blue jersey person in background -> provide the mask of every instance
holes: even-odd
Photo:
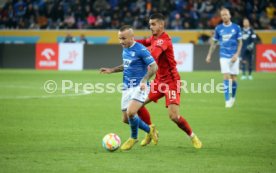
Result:
[[[234,105],[237,87],[237,76],[239,73],[239,61],[238,57],[239,57],[242,46],[242,36],[240,26],[236,24],[232,23],[230,19],[231,17],[229,10],[223,7],[220,12],[223,23],[218,25],[215,29],[213,40],[210,47],[206,60],[207,63],[210,63],[212,54],[214,52],[217,42],[220,46],[220,61],[221,73],[223,74],[224,82],[225,107],[230,108]],[[232,89],[232,97],[230,97],[230,84]]]
[[[255,33],[251,27],[250,28],[250,23],[248,19],[247,18],[243,19],[243,28],[242,32],[243,44],[241,52],[241,63],[242,75],[241,80],[243,80],[247,79],[246,72],[246,64],[248,67],[248,79],[251,80],[253,79],[252,74],[252,73],[253,53],[256,41],[257,41],[257,37]]]
[[[123,83],[124,85],[122,95],[121,104],[121,108],[123,115],[123,121],[128,123],[130,126],[131,134],[129,139],[121,145],[121,150],[128,150],[132,148],[138,140],[138,128],[139,128],[146,132],[150,137],[154,144],[157,144],[158,140],[157,130],[155,129],[155,125],[149,125],[144,122],[137,114],[138,110],[142,107],[148,95],[149,91],[148,81],[156,72],[158,67],[154,59],[149,52],[146,47],[139,43],[134,41],[134,34],[133,30],[130,26],[126,25],[121,28],[118,33],[119,41],[123,48],[122,59],[123,57],[123,64],[119,66],[111,68],[100,68],[101,73],[107,74],[119,72],[123,72]]]

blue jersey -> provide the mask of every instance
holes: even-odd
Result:
[[[219,42],[220,48],[220,57],[223,58],[232,58],[235,53],[237,52],[238,44],[238,40],[242,39],[242,35],[241,30],[239,25],[232,23],[228,25],[226,25],[222,23],[223,24],[218,25],[215,29],[214,37],[213,38],[214,40]]]
[[[124,88],[122,89],[128,89],[126,88],[134,87],[139,85],[141,80],[145,75],[147,72],[147,67],[151,64],[155,62],[154,58],[152,57],[150,53],[147,49],[146,47],[139,43],[135,42],[131,47],[127,48],[123,48],[122,56],[123,60],[124,71],[123,72],[123,78]]]
[[[253,30],[253,29],[250,28],[246,29],[243,28],[242,33],[243,43],[242,47],[242,51],[241,51],[243,55],[246,51],[253,51],[254,45],[254,44],[256,41],[257,36],[256,35]]]

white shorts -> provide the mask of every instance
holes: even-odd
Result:
[[[239,59],[238,59],[233,63],[231,62],[231,58],[220,58],[220,61],[221,73],[225,74],[225,73],[234,75],[238,75],[239,73]]]
[[[140,90],[140,86],[136,86],[138,87],[128,88],[127,90],[123,90],[122,93],[121,105],[121,109],[122,111],[126,111],[128,106],[129,106],[129,102],[132,100],[135,100],[139,102],[144,103],[149,93],[150,89],[149,85],[146,90],[147,91],[142,91]]]

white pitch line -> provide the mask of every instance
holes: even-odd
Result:
[[[86,92],[82,90],[79,90],[80,93],[71,94],[67,94],[53,95],[52,94],[37,96],[31,96],[27,95],[19,96],[0,96],[0,100],[15,99],[42,99],[53,98],[70,97],[80,96],[87,95],[91,94],[93,92]],[[3,87],[13,88],[30,89],[35,89],[44,90],[44,88],[40,87],[35,87],[15,85],[7,85],[3,86],[3,84],[0,88]],[[61,89],[57,89],[57,91],[61,91]],[[73,88],[72,90],[68,90],[71,91],[75,91]]]
[[[0,100],[13,99],[40,99],[55,98],[68,97],[72,97],[86,95],[91,94],[89,93],[81,93],[77,94],[71,94],[55,95],[50,95],[34,96],[2,96],[4,97],[0,96]]]

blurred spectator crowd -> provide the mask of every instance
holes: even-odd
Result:
[[[224,7],[230,9],[232,16],[232,21],[241,25],[244,17],[249,18],[254,29],[276,29],[276,4],[275,0],[6,0],[1,4],[0,11],[0,29],[116,29],[125,24],[131,25],[137,29],[143,29],[148,28],[148,18],[152,13],[161,12],[166,16],[166,28],[175,30],[188,29],[213,29],[221,20],[219,13],[219,8]]]

